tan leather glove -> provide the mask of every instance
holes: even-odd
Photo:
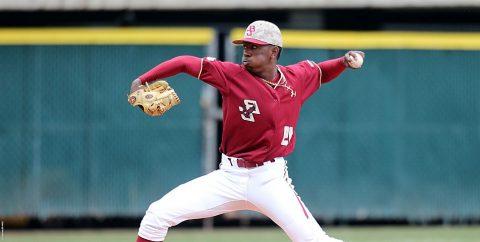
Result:
[[[150,84],[146,83],[137,90],[133,92],[128,95],[128,99],[129,103],[133,106],[138,106],[147,114],[151,116],[161,116],[167,111],[174,106],[180,103],[180,99],[173,89],[169,86],[168,82],[163,80],[159,80],[154,82]]]

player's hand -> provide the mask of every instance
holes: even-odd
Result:
[[[132,93],[136,91],[141,88],[141,80],[139,78],[135,79],[133,82],[132,80],[131,87],[130,93]]]
[[[345,66],[354,69],[358,69],[362,67],[365,56],[365,53],[361,51],[349,51],[345,54],[344,58],[344,62]]]

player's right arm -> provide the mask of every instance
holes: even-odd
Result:
[[[340,75],[346,68],[350,68],[355,69],[360,68],[363,62],[363,59],[365,56],[364,52],[360,51],[349,51],[343,56],[338,58],[332,59],[317,63],[310,61],[304,61],[296,64],[303,67],[303,78],[304,82],[302,96],[302,102],[309,98],[320,86],[331,81]],[[356,61],[360,61],[353,57],[358,54],[362,58],[361,63],[354,63]],[[354,64],[358,64],[358,67],[353,66]]]
[[[139,89],[139,86],[145,83],[169,77],[181,73],[185,73],[192,76],[196,78],[199,76],[202,65],[202,59],[194,56],[189,56],[185,55],[183,56],[179,56],[166,61],[159,64],[139,77],[134,80],[131,85],[131,93]]]
[[[358,67],[352,67],[352,62],[356,60],[354,58],[353,60],[355,54],[359,54],[363,59],[365,56],[364,52],[360,51],[349,51],[342,57],[325,61],[316,64],[321,68],[322,74],[321,84],[324,84],[334,79],[338,76],[348,67],[354,69],[360,68]]]

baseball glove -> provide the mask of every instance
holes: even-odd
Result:
[[[168,82],[163,80],[159,80],[150,84],[144,83],[147,85],[141,85],[139,89],[133,92],[128,95],[128,99],[129,103],[133,106],[139,106],[147,115],[154,116],[161,116],[167,111],[174,106],[180,103],[180,99],[173,89],[169,86]]]

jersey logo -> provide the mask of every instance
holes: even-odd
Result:
[[[254,100],[244,100],[245,107],[239,106],[239,110],[241,113],[241,118],[246,121],[253,122],[255,122],[254,115],[255,114],[260,114],[260,112],[256,101]]]

